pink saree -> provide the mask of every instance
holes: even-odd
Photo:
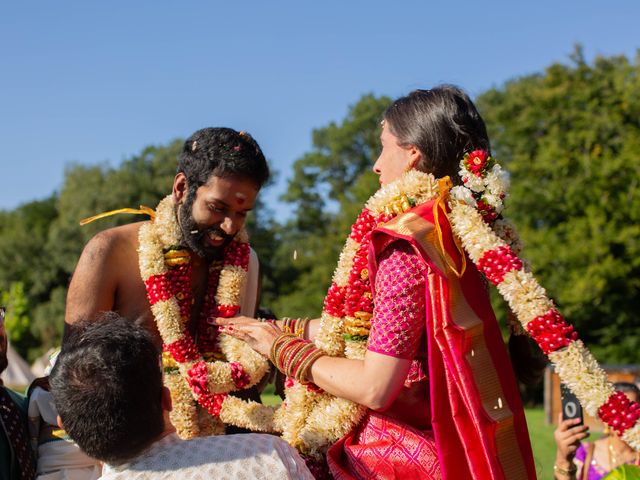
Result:
[[[378,269],[388,255],[385,251],[408,242],[422,269],[423,277],[419,284],[423,297],[422,342],[414,342],[415,349],[401,352],[380,352],[414,360],[409,375],[407,386],[414,394],[396,401],[409,407],[393,408],[386,412],[370,412],[356,429],[330,448],[327,458],[331,472],[336,479],[491,479],[512,480],[536,478],[534,464],[523,409],[508,356],[490,304],[486,286],[473,264],[462,256],[454,241],[445,212],[440,208],[437,228],[434,222],[434,202],[428,202],[401,215],[374,231],[369,258],[372,286],[376,289],[381,286],[376,280]],[[378,350],[370,337],[369,349]],[[380,291],[374,290],[377,308]],[[376,310],[371,325],[374,336]],[[421,355],[424,369],[419,369]],[[421,382],[424,388],[413,388]],[[405,336],[405,344],[412,342]],[[421,377],[419,370],[427,370]],[[395,334],[403,335],[399,328]],[[400,417],[393,413],[402,412]]]

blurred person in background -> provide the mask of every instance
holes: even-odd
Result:
[[[597,480],[605,478],[615,470],[627,465],[635,465],[635,476],[626,478],[640,478],[640,454],[628,445],[610,430],[605,427],[605,435],[601,438],[592,442],[583,441],[589,436],[589,428],[581,423],[582,419],[574,419],[562,420],[562,414],[559,414],[559,422],[554,434],[556,444],[555,479],[560,480],[572,479],[589,480]],[[614,383],[616,390],[622,391],[632,401],[640,401],[640,390],[635,384],[626,382]]]
[[[4,386],[0,378],[0,478],[10,480],[33,480],[36,474],[35,463],[35,457],[30,445],[27,427],[27,402],[25,397]],[[5,308],[0,306],[0,373],[4,371],[8,365],[7,355],[8,343],[7,333],[5,329]]]

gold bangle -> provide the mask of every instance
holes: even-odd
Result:
[[[324,352],[319,349],[315,349],[315,351],[311,352],[308,357],[304,359],[298,370],[298,375],[297,376],[300,383],[305,384],[309,383],[307,378],[310,371],[313,365],[320,357],[325,356]]]
[[[285,333],[278,335],[274,341],[271,347],[269,357],[272,363],[278,367],[277,362],[278,354],[281,348],[289,339],[294,338],[292,335]]]
[[[569,469],[565,469],[560,467],[556,464],[554,464],[553,468],[555,473],[556,472],[561,475],[569,477],[570,476],[574,475],[577,471],[577,467],[576,465],[572,463],[571,467]]]
[[[299,337],[304,339],[305,337],[305,333],[306,327],[310,320],[307,318],[303,318],[298,320],[298,324],[296,326],[296,332],[295,332]]]

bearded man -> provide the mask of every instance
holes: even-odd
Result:
[[[133,322],[141,323],[152,335],[158,346],[169,352],[169,363],[194,362],[201,357],[209,361],[221,352],[216,352],[216,332],[207,327],[203,317],[245,312],[252,316],[257,309],[259,267],[256,254],[248,248],[243,230],[247,214],[252,210],[259,190],[269,178],[269,169],[261,149],[249,134],[226,128],[205,128],[194,133],[183,146],[171,194],[160,203],[150,222],[138,222],[101,231],[87,243],[78,262],[68,291],[65,320],[65,339],[76,321],[95,318],[98,313],[113,310]],[[209,395],[205,383],[185,377],[183,384],[198,388],[195,395]],[[244,379],[244,372],[234,369],[234,379]],[[210,406],[215,399],[209,396],[201,402]],[[186,436],[199,436],[197,429]],[[248,381],[241,381],[238,389],[247,385]],[[186,376],[186,367],[179,370]]]

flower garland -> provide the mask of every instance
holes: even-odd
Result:
[[[483,151],[476,151],[466,154],[460,165],[460,174],[465,186],[451,188],[450,218],[453,231],[460,239],[471,259],[503,296],[523,327],[538,344],[554,365],[560,378],[576,396],[589,415],[598,416],[635,450],[640,452],[640,404],[632,402],[621,392],[615,390],[596,360],[578,337],[572,326],[561,315],[518,255],[513,245],[519,243],[514,229],[510,228],[508,234],[502,237],[497,234],[505,232],[502,225],[497,229],[492,229],[491,224],[500,214],[506,193],[506,180],[500,167]]]
[[[365,354],[373,308],[373,299],[369,277],[367,256],[372,232],[377,226],[410,209],[437,197],[439,192],[437,180],[431,175],[412,169],[396,181],[383,187],[369,199],[353,226],[338,261],[325,301],[318,332],[314,341],[315,345],[329,355],[363,360]],[[312,384],[307,385],[288,379],[286,385],[286,398],[282,409],[278,410],[274,417],[277,429],[283,432],[283,438],[303,453],[315,459],[321,459],[329,446],[348,433],[360,422],[367,409],[362,405],[328,394]]]
[[[399,180],[383,187],[370,199],[354,224],[341,254],[325,301],[315,345],[329,355],[358,359],[364,358],[373,308],[373,303],[367,265],[367,251],[372,231],[380,224],[407,210],[437,197],[439,192],[437,180],[429,174],[413,170],[408,172]],[[330,445],[352,430],[366,412],[366,408],[353,402],[328,394],[313,384],[304,384],[289,378],[285,382],[286,399],[278,409],[251,402],[237,403],[236,418],[253,419],[250,428],[257,431],[274,431],[282,433],[282,437],[304,454],[313,459],[321,459]],[[219,417],[227,422],[224,409]]]
[[[209,268],[205,300],[196,330],[197,341],[190,335],[191,311],[193,300],[191,288],[191,258],[188,250],[181,246],[182,236],[176,217],[174,200],[169,195],[159,203],[152,221],[141,226],[139,233],[139,267],[157,327],[163,341],[163,364],[166,374],[166,382],[171,391],[175,410],[172,414],[172,421],[182,438],[191,438],[205,434],[223,433],[224,427],[217,418],[225,418],[232,423],[250,423],[248,419],[237,418],[237,403],[243,400],[227,396],[229,392],[254,386],[265,374],[269,368],[266,360],[241,341],[226,335],[218,335],[216,328],[207,324],[206,319],[213,317],[233,317],[239,312],[241,291],[246,281],[250,250],[244,229],[225,249],[222,262],[211,262]],[[198,409],[196,402],[210,415],[213,419]]]

